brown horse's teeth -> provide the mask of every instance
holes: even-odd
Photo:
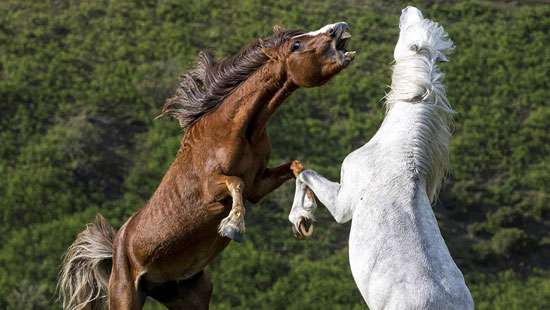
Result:
[[[351,38],[351,34],[349,32],[345,31],[341,36],[340,39],[346,39]]]

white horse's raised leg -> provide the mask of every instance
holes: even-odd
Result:
[[[289,214],[289,220],[293,225],[293,232],[296,238],[301,239],[305,239],[311,236],[313,227],[310,225],[314,220],[314,212],[316,205],[314,194],[308,189],[306,185],[297,178],[294,198],[291,211]]]
[[[297,180],[301,182],[311,189],[320,201],[329,211],[334,218],[339,223],[344,223],[352,219],[353,211],[351,205],[343,196],[341,192],[341,186],[339,183],[330,181],[313,170],[306,170],[299,174]]]

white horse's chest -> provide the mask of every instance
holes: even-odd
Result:
[[[349,154],[342,166],[342,190],[346,196],[354,197],[354,208],[349,243],[350,263],[353,275],[366,301],[374,304],[387,298],[386,294],[396,291],[407,292],[412,290],[412,285],[416,287],[419,294],[435,294],[439,284],[447,278],[463,283],[462,277],[449,254],[440,233],[428,198],[424,190],[425,186],[415,178],[404,162],[407,159],[390,156],[393,151],[391,147],[380,150],[376,143],[371,143]],[[411,286],[406,289],[396,286]]]
[[[398,193],[393,189],[375,191],[366,189],[357,194],[358,200],[353,214],[349,242],[349,255],[352,274],[364,298],[370,306],[376,309],[391,297],[387,294],[398,292],[403,296],[391,296],[392,301],[400,305],[414,305],[417,298],[419,302],[441,298],[450,292],[458,292],[465,291],[464,281],[460,272],[453,261],[442,238],[426,194],[418,189],[418,184],[408,182],[405,176],[398,186],[402,189]],[[412,295],[406,295],[410,292],[416,292]]]

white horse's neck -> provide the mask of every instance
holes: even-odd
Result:
[[[450,130],[451,116],[453,112],[447,101],[442,81],[443,76],[435,65],[433,60],[425,55],[418,55],[399,60],[395,65],[392,78],[392,88],[386,99],[387,114],[381,127],[375,137],[376,141],[392,150],[391,156],[398,156],[400,161],[406,163],[400,168],[408,170],[424,184],[429,198],[432,203],[436,196],[448,166],[448,148],[451,135]]]

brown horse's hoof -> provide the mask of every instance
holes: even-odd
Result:
[[[240,243],[241,241],[242,243],[242,237],[239,231],[236,229],[232,227],[227,227],[223,229],[222,234],[224,236],[232,240]]]

